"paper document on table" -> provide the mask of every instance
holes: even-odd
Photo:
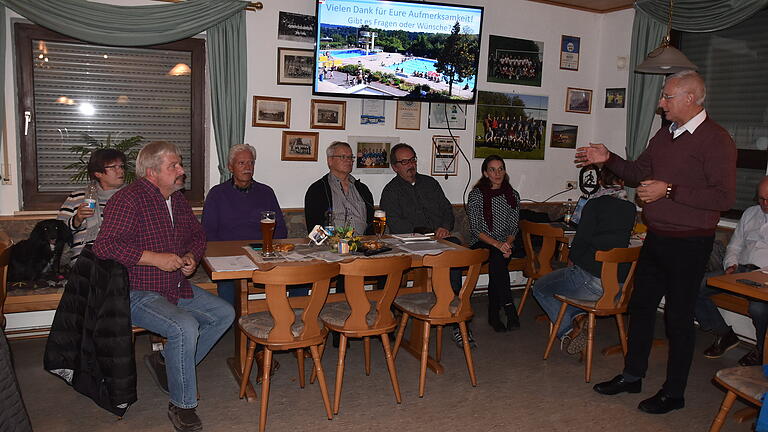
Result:
[[[418,255],[431,255],[438,254],[444,251],[453,249],[453,247],[442,243],[434,242],[420,242],[416,243],[407,243],[400,246],[400,249]]]
[[[350,257],[349,255],[342,255],[335,252],[329,251],[321,251],[319,252],[315,252],[308,255],[312,257],[321,260],[329,262],[336,262],[341,261]]]
[[[205,258],[214,272],[238,271],[255,270],[259,267],[247,256],[240,256],[230,256],[208,257]]]
[[[415,233],[410,233],[406,234],[392,234],[392,237],[396,238],[404,242],[414,242],[433,241],[437,241],[428,235]]]

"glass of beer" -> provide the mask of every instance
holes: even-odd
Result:
[[[373,222],[374,226],[374,230],[377,237],[377,241],[380,241],[384,233],[386,226],[386,214],[384,210],[376,210],[374,213],[374,220]]]
[[[262,211],[260,223],[263,245],[262,252],[262,256],[267,257],[272,257],[276,256],[273,247],[273,236],[276,224],[275,213],[274,211]]]

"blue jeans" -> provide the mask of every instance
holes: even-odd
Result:
[[[213,346],[230,326],[234,319],[234,310],[229,303],[192,284],[193,298],[179,300],[177,305],[170,303],[160,294],[155,292],[131,290],[130,295],[132,324],[163,336],[167,339],[163,352],[165,359],[171,403],[181,408],[193,408],[197,406],[197,394],[196,365],[206,356]]]
[[[562,302],[554,298],[555,293],[572,298],[591,301],[597,300],[602,297],[603,291],[600,279],[577,266],[573,266],[556,270],[544,276],[535,282],[532,290],[534,296],[553,324],[557,318]],[[557,333],[557,338],[561,338],[572,328],[572,319],[585,311],[569,305]]]

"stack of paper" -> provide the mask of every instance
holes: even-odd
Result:
[[[398,239],[404,242],[425,241],[434,241],[434,239],[427,235],[415,233],[410,233],[406,234],[392,234],[393,237]]]
[[[221,256],[219,257],[207,257],[205,258],[214,272],[239,271],[255,270],[258,268],[254,262],[247,256]]]

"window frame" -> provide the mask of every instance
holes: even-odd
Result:
[[[15,23],[13,28],[16,66],[17,102],[17,126],[21,157],[19,162],[21,182],[21,194],[20,206],[22,211],[57,210],[67,197],[69,193],[55,192],[42,192],[38,190],[37,150],[34,113],[29,125],[28,134],[24,136],[25,118],[25,111],[35,112],[33,86],[33,40],[54,40],[60,42],[83,44],[94,44],[75,39],[34,24],[26,23]],[[140,47],[146,49],[174,50],[190,52],[192,57],[191,90],[191,122],[190,167],[185,167],[188,173],[192,173],[190,189],[183,192],[192,206],[201,206],[204,198],[205,126],[205,80],[206,54],[205,39],[188,38],[183,40],[170,43]]]

